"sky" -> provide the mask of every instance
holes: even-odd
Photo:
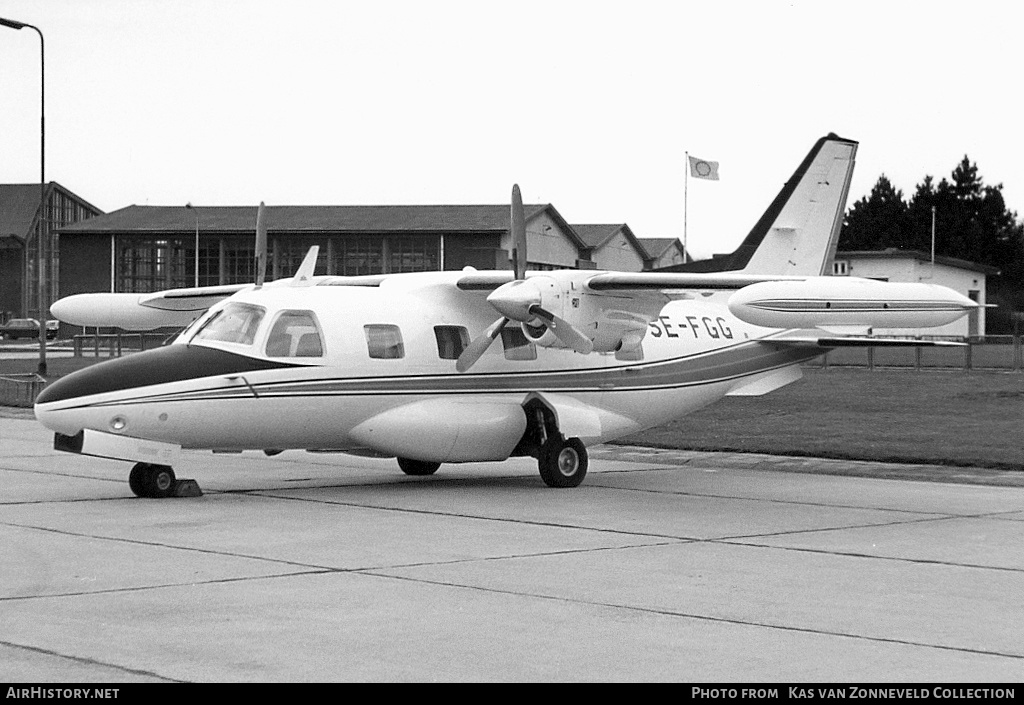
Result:
[[[860,142],[848,205],[867,194],[883,172],[908,199],[925,175],[947,178],[966,153],[987,185],[1001,184],[1008,208],[1024,213],[1024,138],[1018,125],[1024,94],[1020,74],[1024,4],[1010,0],[760,1],[621,0],[413,1],[399,0],[0,0],[0,16],[39,26],[45,37],[46,175],[106,212],[132,205],[249,205],[472,204],[509,202],[512,183],[520,184],[525,203],[551,203],[569,223],[627,223],[638,237],[684,237],[697,257],[734,250],[818,138],[830,132]],[[38,183],[40,170],[40,53],[37,33],[0,27],[0,183]],[[686,154],[720,163],[718,182],[686,179]]]

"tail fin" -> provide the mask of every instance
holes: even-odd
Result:
[[[737,271],[753,274],[816,276],[824,274],[835,254],[846,205],[858,143],[831,133],[818,141],[738,248],[732,254],[672,267],[677,271],[709,272],[716,271]]]

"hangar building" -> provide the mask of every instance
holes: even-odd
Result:
[[[101,215],[102,211],[56,182],[47,182],[41,198],[40,184],[0,184],[0,320],[23,317],[39,318],[37,261],[40,228],[47,244],[48,260],[55,263],[54,272],[58,271],[61,257],[59,241],[54,232],[67,225]],[[61,290],[59,278],[49,275],[49,300],[53,301]],[[45,203],[45,213],[40,213],[40,202]]]
[[[321,246],[317,274],[348,275],[446,270],[508,268],[511,248],[508,204],[452,206],[267,206],[266,211],[269,262],[268,279],[288,276],[295,271],[310,246]],[[60,296],[98,291],[145,292],[180,287],[253,282],[256,207],[132,206],[61,228]],[[551,204],[526,205],[529,267],[539,270],[565,268],[589,269],[604,268],[640,271],[652,260],[627,225],[570,225]]]

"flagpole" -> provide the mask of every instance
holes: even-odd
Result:
[[[687,263],[687,227],[688,205],[688,184],[689,160],[688,151],[685,152],[684,185],[684,224],[683,247],[683,264]]]

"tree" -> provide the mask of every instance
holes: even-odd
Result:
[[[904,201],[902,191],[896,189],[883,173],[879,178],[868,197],[859,199],[848,212],[845,218],[839,241],[839,250],[879,250],[900,245],[904,240],[904,233],[907,223],[907,205]]]
[[[867,198],[860,198],[847,212],[839,243],[841,250],[877,250],[891,247],[930,252],[934,211],[935,254],[962,259],[998,268],[1001,274],[989,277],[989,300],[1000,307],[987,314],[988,329],[993,332],[1009,329],[1010,311],[1024,309],[1024,224],[1018,222],[1017,213],[1007,208],[1002,193],[1003,185],[985,186],[976,165],[965,154],[948,179],[944,178],[936,184],[932,176],[926,175],[908,202],[904,204],[901,191],[895,189],[883,173]]]

